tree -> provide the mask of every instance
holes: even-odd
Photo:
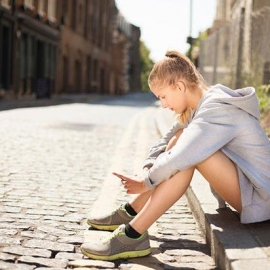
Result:
[[[146,92],[150,90],[148,84],[148,77],[151,70],[154,64],[154,63],[150,57],[150,51],[146,46],[144,42],[140,41],[140,52],[141,70],[141,75],[142,91],[146,91]]]

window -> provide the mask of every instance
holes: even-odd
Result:
[[[83,22],[83,7],[81,3],[79,6],[79,23],[82,24]]]
[[[69,75],[69,61],[67,57],[65,55],[63,58],[63,92],[68,91],[68,87]]]
[[[75,76],[76,90],[77,88],[78,92],[82,92],[82,75],[81,70],[82,72],[81,64],[79,60],[76,60],[75,63]]]
[[[72,24],[71,22],[72,29],[76,31],[77,19],[77,4],[75,0],[73,0],[72,3]]]
[[[87,56],[86,61],[87,62],[86,65],[87,65],[86,72],[86,90],[87,92],[91,92],[91,62],[92,64],[91,57],[89,56]]]

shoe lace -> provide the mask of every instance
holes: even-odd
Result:
[[[103,243],[108,243],[112,239],[118,235],[119,235],[120,231],[120,227],[118,227],[118,228],[107,236],[103,238],[105,239],[102,240]]]
[[[120,205],[120,207],[112,211],[111,214],[112,215],[117,214],[115,213],[119,210],[124,210],[124,205]]]

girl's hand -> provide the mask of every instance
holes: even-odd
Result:
[[[140,194],[145,192],[149,190],[146,188],[144,180],[133,179],[129,177],[125,176],[124,175],[113,172],[113,174],[121,179],[121,182],[125,189],[127,194]]]

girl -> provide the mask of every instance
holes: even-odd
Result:
[[[138,194],[136,198],[107,216],[88,220],[88,224],[95,228],[103,230],[115,230],[109,237],[97,243],[84,243],[81,247],[82,253],[93,259],[112,260],[123,258],[145,256],[151,253],[147,229],[184,194],[190,184],[195,168],[201,173],[216,193],[240,213],[241,223],[249,223],[262,221],[270,219],[270,143],[259,122],[259,109],[258,102],[254,88],[250,87],[234,91],[222,85],[217,85],[207,88],[202,77],[188,58],[174,51],[169,51],[164,59],[155,64],[149,76],[149,86],[154,95],[161,100],[162,107],[172,110],[179,115],[179,123],[175,124],[165,137],[159,141],[157,145],[152,148],[145,164],[145,179],[134,179],[117,173],[113,173],[120,178],[124,187],[129,194]]]

